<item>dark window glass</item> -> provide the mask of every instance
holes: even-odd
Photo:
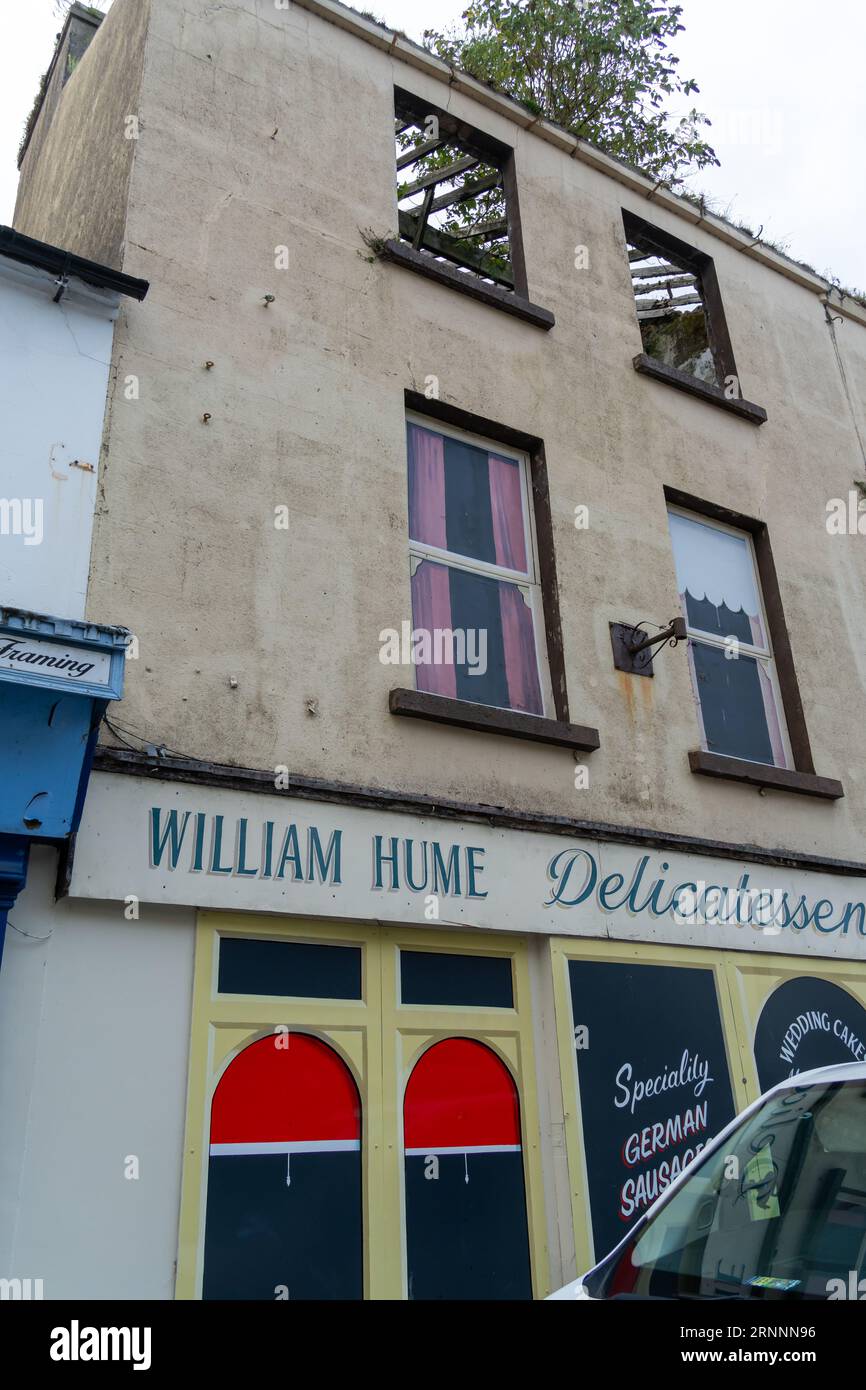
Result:
[[[693,641],[692,652],[708,751],[772,765],[774,760],[757,660],[741,653],[736,660],[727,658],[724,650]]]
[[[432,952],[401,951],[401,999],[404,1004],[479,1006],[513,1008],[513,994],[511,960],[506,957],[492,957]]]
[[[361,999],[361,951],[360,947],[225,937],[220,939],[218,989],[222,993],[344,999]]]

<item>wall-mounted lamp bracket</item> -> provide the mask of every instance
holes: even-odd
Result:
[[[654,676],[652,648],[661,643],[674,646],[686,638],[686,626],[684,617],[674,619],[665,629],[652,636],[648,636],[640,625],[635,626],[619,623],[609,623],[615,669],[628,673],[650,677]]]

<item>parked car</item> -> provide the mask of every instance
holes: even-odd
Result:
[[[866,1299],[866,1064],[858,1062],[818,1069],[784,1080],[743,1111],[685,1168],[610,1254],[583,1276],[549,1296],[553,1300],[658,1299]]]

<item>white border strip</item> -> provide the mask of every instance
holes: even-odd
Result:
[[[406,1156],[418,1156],[423,1157],[434,1156],[438,1157],[456,1155],[496,1153],[521,1152],[521,1145],[488,1145],[421,1148],[408,1148],[404,1151]]]
[[[360,1150],[360,1140],[348,1140],[277,1141],[222,1143],[211,1143],[209,1152],[211,1156],[242,1155],[268,1155],[310,1153],[345,1152]]]

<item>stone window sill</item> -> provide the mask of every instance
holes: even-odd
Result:
[[[398,241],[391,239],[384,242],[379,253],[380,259],[403,267],[545,330],[552,328],[555,322],[553,313],[533,303],[519,294],[485,282]]]
[[[691,771],[701,775],[730,780],[756,787],[787,791],[828,800],[836,800],[844,797],[844,789],[838,780],[819,776],[813,773],[780,768],[701,750],[691,750],[688,755]]]
[[[395,689],[390,692],[389,707],[391,714],[467,729],[587,752],[596,750],[601,742],[596,729],[532,715],[439,696],[411,689]]]
[[[632,361],[637,372],[665,383],[758,425],[763,424],[767,419],[767,412],[760,406],[741,398],[728,398],[721,387],[707,383],[645,354],[637,354]]]

